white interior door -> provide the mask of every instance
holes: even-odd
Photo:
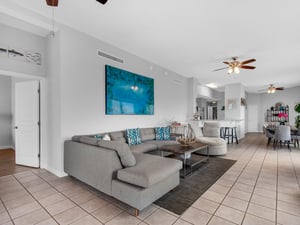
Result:
[[[258,109],[257,105],[249,105],[247,106],[248,116],[248,132],[258,132]]]
[[[16,164],[18,164],[33,167],[40,167],[39,154],[39,81],[27,81],[25,82],[20,82],[15,84],[15,138],[16,160]]]

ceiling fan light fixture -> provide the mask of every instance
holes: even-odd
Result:
[[[57,7],[58,5],[58,0],[46,0],[47,4],[48,5],[53,7]]]
[[[268,89],[267,93],[272,94],[276,92],[276,88],[272,85],[270,85]]]
[[[240,71],[239,67],[234,67],[234,69],[233,69],[236,74],[239,74],[240,72]]]
[[[237,61],[237,57],[232,57],[232,60],[234,60],[230,62],[226,61],[223,61],[223,63],[227,65],[227,67],[213,70],[214,71],[219,71],[224,69],[228,69],[227,72],[228,74],[232,74],[233,73],[238,74],[240,73],[240,69],[250,69],[252,70],[256,68],[257,67],[245,65],[256,61],[256,59],[250,59],[240,62],[241,61]]]

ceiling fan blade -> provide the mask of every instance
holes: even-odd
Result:
[[[230,62],[223,61],[225,62],[222,63],[229,65],[230,65]]]
[[[284,90],[284,87],[276,87],[276,90]]]
[[[241,65],[240,68],[247,69],[255,69],[257,67],[251,66]]]
[[[228,69],[228,67],[226,67],[222,68],[213,70],[214,71],[220,71],[221,70]]]
[[[46,0],[48,6],[50,6],[57,7],[58,5],[58,0]]]
[[[256,61],[256,59],[251,59],[241,62],[241,64],[248,64]]]
[[[109,0],[95,0],[98,2],[102,4],[107,4],[105,3]]]

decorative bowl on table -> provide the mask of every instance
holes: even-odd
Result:
[[[185,146],[189,146],[197,141],[196,140],[195,138],[189,138],[179,137],[177,138],[176,139],[176,140],[180,145]]]

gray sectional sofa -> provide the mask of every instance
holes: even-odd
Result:
[[[142,142],[141,144],[130,146],[126,143],[126,135],[125,131],[120,131],[107,133],[110,137],[112,141],[106,141],[97,139],[98,135],[93,135],[75,136],[70,140],[65,141],[64,148],[64,170],[67,174],[76,178],[84,182],[106,194],[114,197],[136,209],[136,214],[156,200],[177,186],[180,181],[179,176],[179,172],[182,167],[182,162],[178,160],[147,154],[142,154],[144,153],[156,150],[162,145],[178,143],[172,140],[155,141],[155,128],[140,128]]]

